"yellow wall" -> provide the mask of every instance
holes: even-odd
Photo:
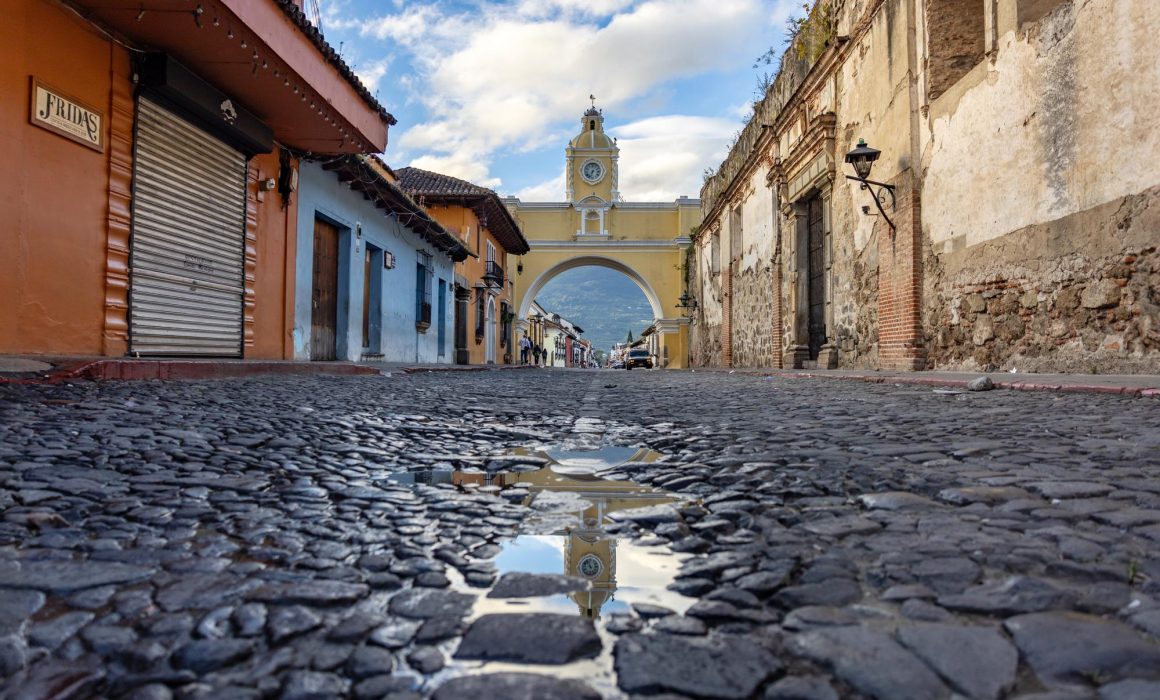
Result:
[[[455,274],[463,276],[471,286],[482,279],[485,271],[487,242],[490,241],[496,250],[496,262],[503,267],[506,280],[503,289],[496,296],[496,347],[495,356],[497,365],[504,363],[506,354],[514,364],[519,362],[518,347],[509,350],[504,344],[500,315],[502,302],[512,303],[513,278],[516,273],[515,258],[507,253],[487,227],[482,227],[475,213],[471,208],[459,205],[446,206],[428,205],[427,210],[431,216],[448,230],[461,238],[478,257],[469,256],[466,260],[455,264]],[[473,289],[468,307],[467,330],[467,341],[470,364],[485,364],[487,354],[486,341],[476,336],[476,302],[478,291]],[[518,343],[519,334],[513,334],[513,342]]]

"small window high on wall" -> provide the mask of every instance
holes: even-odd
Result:
[[[985,14],[987,3],[982,0],[927,0],[927,47],[928,97],[931,102],[944,93],[983,59],[985,40]]]

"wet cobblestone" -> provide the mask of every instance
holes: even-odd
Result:
[[[1160,676],[1160,412],[1154,399],[1000,391],[947,393],[920,387],[774,379],[716,373],[522,371],[164,382],[0,386],[0,695],[6,698],[75,697],[151,698],[502,697],[711,697],[918,698],[1146,697]],[[615,513],[610,533],[688,556],[671,588],[697,600],[681,611],[640,603],[592,623],[529,610],[516,622],[471,612],[496,581],[533,597],[576,588],[568,578],[501,578],[494,563],[504,546],[545,513],[521,505],[521,492],[399,481],[399,475],[454,469],[483,474],[543,466],[534,455],[510,455],[512,448],[566,441],[651,448],[665,455],[658,461],[625,462],[600,475],[672,491],[677,502]],[[456,657],[466,634],[465,656],[522,660],[535,678]]]

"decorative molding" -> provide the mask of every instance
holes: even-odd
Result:
[[[681,247],[672,240],[641,241],[637,240],[611,240],[605,237],[590,235],[577,240],[533,240],[529,241],[532,251],[540,251],[554,249],[583,249],[596,248],[603,249],[612,248],[620,252],[626,252],[636,249],[643,251],[654,251],[658,249],[667,249],[676,250]]]
[[[133,158],[133,138],[135,111],[131,80],[120,69],[128,70],[128,58],[114,50],[113,63],[124,62],[124,66],[115,65],[111,72],[111,81],[109,117],[108,164],[109,171],[104,315],[102,353],[106,356],[122,356],[128,352],[128,310]]]

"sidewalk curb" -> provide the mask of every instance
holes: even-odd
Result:
[[[790,379],[819,379],[859,381],[880,384],[902,384],[924,386],[951,387],[966,389],[972,379],[943,378],[918,376],[878,375],[831,375],[809,372],[750,371],[741,373],[753,376],[766,376]],[[1023,380],[992,379],[995,388],[1019,391],[1047,391],[1069,393],[1096,393],[1148,398],[1160,398],[1160,388],[1127,387],[1076,383],[1072,384],[1039,382]]]
[[[388,373],[396,371],[406,374],[461,372],[477,372],[523,370],[539,369],[531,365],[449,365],[428,367],[420,366],[406,366],[395,369],[375,370],[381,373]]]
[[[224,362],[177,360],[99,359],[88,361],[63,361],[50,371],[35,377],[0,377],[0,384],[54,384],[74,380],[92,380],[96,381],[115,380],[133,381],[146,380],[189,380],[220,379],[262,375],[302,376],[315,375],[350,376],[379,374],[378,370],[353,363],[320,363],[277,361],[246,361]]]
[[[149,360],[116,358],[88,360],[58,360],[54,369],[39,373],[24,373],[8,377],[0,375],[0,384],[54,384],[77,380],[106,381],[181,380],[225,379],[255,376],[378,376],[395,372],[406,374],[419,374],[431,372],[474,372],[502,370],[538,369],[530,365],[487,365],[405,366],[382,368],[364,364],[345,362],[273,361],[243,360],[218,362],[202,360]]]

